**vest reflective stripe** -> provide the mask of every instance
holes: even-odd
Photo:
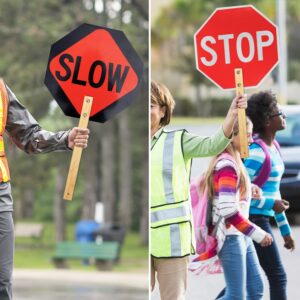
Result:
[[[175,132],[170,132],[167,136],[164,142],[163,159],[163,170],[167,170],[167,172],[164,172],[163,180],[165,197],[167,203],[174,203],[175,201],[174,197],[172,180],[173,178],[172,176],[173,172],[169,172],[169,170],[173,170],[173,155],[172,155],[174,151],[174,140]]]
[[[191,213],[188,200],[185,202],[174,207],[171,207],[168,205],[161,207],[157,210],[152,209],[151,214],[151,227],[155,228],[164,225],[177,223],[187,221],[189,221],[191,217]]]
[[[4,142],[3,138],[4,137],[0,136],[0,157],[5,155]]]
[[[178,224],[171,224],[170,227],[170,232],[171,250],[171,255],[172,257],[176,257],[181,256],[181,240],[180,229],[180,225]]]
[[[176,257],[181,257],[196,253],[194,251],[192,237],[192,227],[190,222],[185,222],[183,223],[173,224],[156,228],[151,228],[150,232],[151,234],[151,250],[150,248],[151,254],[155,257],[161,258]]]
[[[6,182],[9,181],[9,175],[6,170],[6,167],[3,162],[1,158],[0,161],[0,168],[2,175],[2,182]]]
[[[3,127],[3,98],[5,97],[2,97],[2,90],[0,93],[0,132],[2,136],[3,130],[4,132]]]
[[[5,153],[4,143],[3,139],[3,135],[5,130],[7,117],[8,101],[8,97],[5,85],[2,79],[0,79],[0,182],[6,182],[10,180],[10,175],[7,160]]]

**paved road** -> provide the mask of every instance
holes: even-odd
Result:
[[[18,269],[14,271],[14,300],[54,300],[58,299],[71,300],[94,300],[105,299],[128,300],[144,300],[148,299],[148,275],[146,272],[134,274],[130,273],[102,272],[94,272],[63,270],[32,270]]]
[[[291,253],[283,248],[282,239],[277,229],[274,229],[277,243],[278,243],[283,261],[285,267],[288,275],[288,300],[296,300],[300,299],[299,292],[299,288],[300,280],[299,282],[300,266],[300,226],[293,226],[293,234],[296,240],[296,247],[299,247],[292,253]],[[213,300],[224,287],[224,280],[222,275],[196,276],[189,273],[188,278],[188,285],[186,297],[186,300]],[[184,126],[189,132],[201,135],[211,135],[217,130],[218,126],[212,125],[206,126]],[[210,159],[208,158],[193,159],[192,178],[202,173],[208,165]],[[151,296],[151,300],[160,300],[158,289],[157,286]],[[269,299],[268,286],[266,279],[265,280],[265,293],[264,300]],[[184,128],[182,127],[172,127],[175,128]]]

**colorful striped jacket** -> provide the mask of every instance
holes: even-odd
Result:
[[[214,190],[215,192],[213,202],[213,223],[216,223],[221,216],[221,221],[218,227],[216,236],[218,241],[217,251],[219,252],[221,249],[225,240],[226,235],[238,235],[243,234],[249,237],[258,243],[262,241],[266,233],[259,227],[248,220],[249,214],[249,210],[251,199],[251,184],[250,179],[248,179],[249,189],[249,193],[245,199],[241,199],[240,192],[239,181],[237,171],[237,167],[231,160],[224,159],[217,163],[214,170],[213,177]]]

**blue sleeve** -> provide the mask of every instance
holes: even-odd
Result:
[[[254,143],[250,145],[249,150],[249,156],[244,160],[244,164],[247,170],[250,177],[251,182],[253,182],[254,178],[258,175],[259,171],[261,168],[265,159],[265,155],[261,147],[258,145]]]
[[[261,168],[265,159],[265,154],[261,147],[254,143],[250,145],[249,150],[249,156],[244,160],[244,164],[250,177],[251,182],[253,182],[257,175],[258,175]],[[271,210],[274,206],[275,200],[271,198],[261,197],[263,198],[259,200],[253,199],[251,201],[251,207],[254,207],[267,210]]]
[[[251,199],[251,203],[250,206],[262,209],[269,210],[273,209],[273,208],[275,201],[274,199],[262,197],[260,200],[255,199]]]
[[[277,214],[275,212],[275,218],[277,225],[280,230],[282,236],[292,235],[291,234],[291,229],[288,222],[287,218],[284,212],[283,213]]]

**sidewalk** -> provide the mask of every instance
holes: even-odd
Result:
[[[147,271],[132,273],[85,271],[52,269],[46,270],[18,269],[14,270],[13,292],[15,300],[52,300],[56,299],[73,300],[90,300],[107,299],[130,300],[144,300],[148,299],[148,278]]]
[[[92,271],[86,272],[87,271],[67,270],[61,270],[57,269],[45,270],[19,269],[15,269],[13,275],[13,280],[16,281],[29,280],[36,283],[36,285],[38,281],[48,282],[49,284],[54,283],[80,283],[97,284],[123,287],[126,288],[142,289],[143,290],[148,289],[148,276],[147,272],[135,273],[107,272]]]

